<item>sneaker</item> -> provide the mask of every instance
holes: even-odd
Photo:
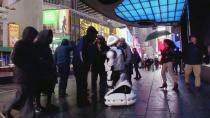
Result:
[[[1,111],[0,116],[3,118],[13,118],[13,117],[10,113],[2,112]]]

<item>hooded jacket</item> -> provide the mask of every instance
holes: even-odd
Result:
[[[34,79],[37,74],[38,66],[38,57],[36,54],[35,47],[33,43],[34,40],[38,34],[38,32],[35,28],[31,27],[26,27],[28,28],[25,28],[22,35],[22,39],[16,42],[11,55],[11,59],[15,66],[14,71],[14,77],[16,82],[22,84],[27,84],[31,83],[33,79]]]
[[[38,40],[36,42],[36,48],[39,58],[39,74],[40,78],[42,78],[46,80],[46,79],[49,80],[50,83],[55,83],[57,81],[56,74],[56,68],[55,66],[53,57],[51,48],[50,48],[49,44],[52,43],[52,32],[49,30],[44,30],[39,33]]]
[[[54,56],[54,60],[56,65],[65,64],[65,65],[69,65],[71,60],[70,59],[70,51],[73,50],[73,47],[69,45],[68,40],[63,40],[60,46],[56,48]]]

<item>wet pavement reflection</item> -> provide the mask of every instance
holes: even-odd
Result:
[[[200,92],[196,92],[192,85],[190,88],[187,88],[184,83],[183,75],[179,75],[179,91],[176,92],[172,90],[173,84],[170,78],[168,82],[169,86],[166,90],[162,90],[158,87],[163,83],[161,81],[160,70],[153,72],[141,71],[143,77],[140,81],[133,80],[133,88],[137,94],[137,101],[134,105],[130,106],[118,107],[106,107],[103,103],[94,100],[90,105],[82,108],[77,107],[76,102],[76,87],[75,80],[73,75],[70,76],[69,81],[68,88],[67,90],[69,95],[64,99],[59,99],[57,92],[57,85],[56,87],[55,94],[53,99],[53,103],[59,108],[51,111],[38,114],[36,118],[210,118],[210,85],[202,82],[202,89]],[[6,85],[0,85],[0,109],[2,109],[3,105],[7,102],[14,96],[15,90],[15,84],[8,84]],[[18,112],[13,110],[12,114],[18,118]],[[42,105],[46,102],[45,96],[42,96]],[[192,79],[190,84],[194,84]],[[90,74],[89,76],[89,84],[90,82]]]

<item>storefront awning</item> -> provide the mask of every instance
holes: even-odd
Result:
[[[112,0],[116,2],[109,4],[104,4],[98,0],[81,0],[85,3],[90,7],[110,18],[118,21],[129,26],[142,27],[148,27],[160,25],[177,25],[180,21],[184,10],[186,5],[186,0]]]
[[[145,21],[164,22],[179,22],[181,18],[185,3],[185,0],[125,0],[115,8],[115,12],[117,16],[127,21],[138,21],[142,20]]]

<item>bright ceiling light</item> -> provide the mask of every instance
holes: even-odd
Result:
[[[159,26],[158,28],[157,26],[157,31],[165,31],[166,29],[167,28],[163,26]]]
[[[186,0],[123,0],[121,4],[120,4],[115,8],[115,12],[117,16],[124,20],[132,22],[133,21],[143,21],[148,20],[146,21],[165,22],[179,22],[181,18],[185,5]]]

